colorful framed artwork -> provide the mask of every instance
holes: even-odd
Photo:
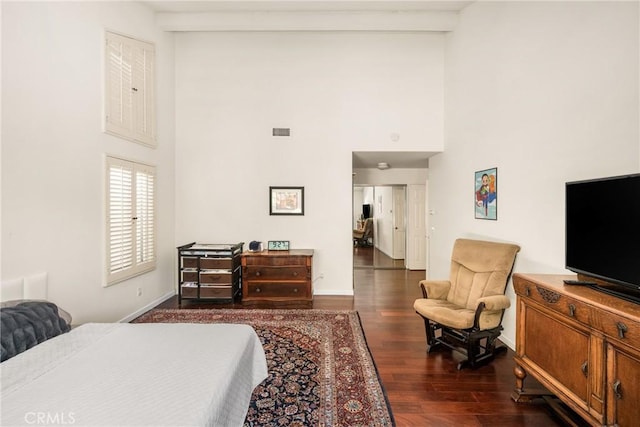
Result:
[[[474,194],[475,218],[478,219],[497,220],[497,168],[492,168],[475,172],[475,178],[474,182],[475,188]]]
[[[304,187],[274,187],[269,187],[270,211],[270,215],[304,215]]]

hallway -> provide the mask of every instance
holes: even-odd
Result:
[[[364,268],[395,269],[405,269],[405,259],[397,259],[395,260],[388,256],[378,249],[372,246],[353,246],[353,263],[355,269]]]

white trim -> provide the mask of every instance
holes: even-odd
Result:
[[[512,350],[515,350],[516,347],[514,342],[510,339],[507,337],[506,337],[504,333],[502,333],[499,338],[500,341]]]
[[[330,290],[314,291],[314,295],[331,296],[354,296],[354,292],[352,288],[348,290]]]
[[[156,22],[161,29],[167,31],[382,31],[401,32],[410,31],[415,32],[450,31],[454,30],[459,20],[457,11],[412,11],[408,12],[388,11],[316,11],[312,12],[296,11],[261,11],[241,12],[231,11],[229,12],[212,12],[184,13],[162,12],[156,14]]]
[[[138,317],[150,310],[154,308],[158,305],[176,295],[176,291],[174,290],[167,293],[155,300],[149,303],[143,307],[128,315],[118,321],[118,323],[128,323]]]

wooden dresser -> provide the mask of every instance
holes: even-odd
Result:
[[[640,421],[640,305],[582,286],[564,285],[563,279],[575,279],[575,276],[524,274],[516,274],[512,277],[517,298],[515,375],[516,387],[512,397],[516,402],[525,402],[544,393],[539,390],[527,390],[523,384],[527,374],[533,376],[566,405],[590,424],[596,426],[637,426]]]
[[[279,251],[243,252],[241,260],[243,277],[242,294],[243,301],[311,301],[313,297],[312,282],[312,266],[313,250],[303,249]]]

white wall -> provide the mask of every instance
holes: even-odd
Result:
[[[363,188],[362,193],[362,205],[367,204],[371,206],[370,209],[370,217],[375,216],[374,195],[374,187],[369,186],[365,187],[360,187]],[[362,211],[362,206],[361,209]]]
[[[408,168],[393,168],[385,170],[381,170],[370,168],[357,168],[352,171],[355,172],[354,183],[360,185],[394,185],[425,184],[428,176],[428,169]]]
[[[431,279],[447,277],[449,258],[454,238],[473,237],[516,242],[522,246],[515,272],[564,273],[564,185],[566,181],[639,172],[639,51],[638,2],[477,2],[462,11],[458,28],[447,39],[445,98],[446,133],[445,152],[430,159],[429,184],[429,207],[436,212],[430,218]],[[473,210],[473,171],[498,167],[498,221],[475,220]],[[512,348],[515,341],[515,318],[512,306],[505,316],[503,338]],[[516,301],[510,286],[507,294]]]
[[[174,290],[174,245],[190,241],[291,240],[293,247],[316,248],[315,272],[317,293],[351,293],[351,240],[348,235],[352,205],[351,152],[364,151],[447,151],[430,159],[429,205],[435,214],[431,216],[431,277],[446,276],[452,240],[463,235],[512,241],[523,245],[516,271],[563,272],[563,185],[568,180],[640,171],[640,144],[638,136],[638,3],[478,2],[463,10],[457,30],[446,39],[438,34],[312,33],[186,33],[176,35],[176,57],[174,62],[172,36],[156,30],[153,14],[142,5],[128,2],[2,2],[2,280],[48,272],[51,298],[73,313],[78,321],[114,321]],[[158,165],[159,267],[155,272],[104,289],[103,160],[105,152]],[[158,54],[158,148],[154,150],[101,133],[103,29],[109,29],[156,42]],[[499,172],[499,221],[473,220],[473,171],[496,166]],[[306,193],[305,217],[269,217],[268,185],[304,185]],[[406,184],[411,182],[378,182],[378,175],[393,171],[372,171],[373,180],[358,172],[355,182],[371,184]],[[291,138],[271,138],[271,127],[292,127]],[[507,342],[513,342],[513,312],[505,320]],[[174,178],[174,116],[177,122]],[[392,132],[402,136],[399,142],[390,141]],[[143,288],[143,297],[134,296],[137,287]]]
[[[117,321],[174,290],[175,284],[173,139],[174,135],[173,60],[172,35],[156,30],[153,13],[143,5],[130,2],[2,2],[2,281],[43,272],[48,272],[49,298],[71,313],[75,323],[90,321]],[[104,202],[104,153],[155,164],[158,176],[158,268],[152,272],[107,288],[103,287],[105,263]],[[152,149],[102,133],[103,46],[105,28],[157,43],[157,69],[158,149]],[[136,297],[136,288],[142,288],[143,296]]]
[[[283,239],[291,241],[292,248],[315,248],[313,279],[316,294],[352,294],[352,240],[350,235],[352,204],[352,151],[441,151],[443,139],[443,34],[405,34],[284,32],[279,33],[176,33],[176,234],[178,243],[193,241],[222,242]],[[268,216],[268,189],[270,185],[305,186],[305,216]],[[291,127],[291,138],[271,137],[272,127]],[[393,132],[403,136],[396,143],[390,139]]]

